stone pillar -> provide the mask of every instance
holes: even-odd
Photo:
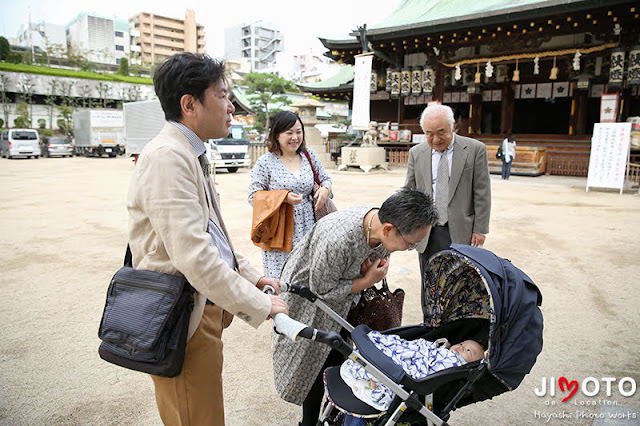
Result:
[[[328,169],[335,168],[335,163],[331,160],[331,156],[328,150],[328,144],[323,144],[320,131],[313,126],[322,122],[316,117],[316,108],[325,106],[323,103],[312,99],[305,99],[297,101],[290,105],[293,111],[299,115],[305,129],[305,142],[306,146],[315,152],[322,162],[324,167]]]

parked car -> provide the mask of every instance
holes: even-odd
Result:
[[[9,158],[21,156],[38,158],[41,154],[40,140],[38,132],[33,129],[9,129],[1,132],[0,135],[0,155],[3,157]]]
[[[47,141],[41,145],[41,152],[42,156],[50,157],[53,156],[66,156],[73,157],[73,147],[72,143],[68,138],[64,137],[49,137]]]

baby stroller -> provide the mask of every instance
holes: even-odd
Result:
[[[469,339],[476,340],[486,348],[484,359],[434,373],[421,380],[414,380],[399,366],[381,352],[368,338],[369,327],[362,325],[353,328],[305,287],[290,286],[289,290],[301,295],[324,310],[350,332],[359,354],[335,332],[328,333],[311,328],[285,317],[275,318],[277,329],[294,339],[298,336],[311,339],[327,344],[358,363],[395,393],[396,397],[387,411],[381,412],[356,398],[340,376],[340,367],[329,367],[324,374],[325,387],[329,402],[320,420],[324,424],[333,424],[340,416],[336,411],[363,418],[374,424],[395,425],[398,421],[425,424],[446,425],[451,412],[457,408],[493,397],[516,388],[533,366],[542,348],[542,335],[543,323],[540,308],[542,298],[539,290],[528,276],[509,262],[484,249],[452,244],[451,249],[438,253],[432,257],[423,278],[422,289],[423,324],[396,328],[384,332],[398,335],[407,340],[422,338],[432,341],[445,336],[451,343]]]

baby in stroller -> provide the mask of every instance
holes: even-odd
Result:
[[[429,372],[421,379],[417,379],[393,358],[393,351],[385,353],[385,345],[378,346],[370,337],[371,329],[365,325],[353,327],[305,287],[292,286],[290,291],[294,291],[321,309],[349,331],[358,352],[335,331],[327,332],[297,323],[298,334],[287,334],[291,340],[301,337],[328,345],[361,366],[386,387],[396,394],[387,410],[379,410],[359,399],[342,376],[340,366],[326,368],[322,374],[328,401],[320,419],[321,424],[339,424],[342,420],[346,426],[364,420],[372,424],[389,426],[404,422],[445,426],[453,410],[515,390],[531,370],[542,347],[543,320],[540,308],[542,297],[537,287],[527,275],[508,261],[484,249],[453,244],[449,250],[438,253],[431,260],[422,282],[424,323],[399,327],[380,334],[388,336],[396,336],[410,343],[422,339],[426,342],[438,341],[442,337],[461,344],[453,347],[454,351],[470,354],[463,365],[452,364],[461,361],[455,353],[447,351],[444,355],[454,356],[451,367]],[[365,386],[378,388],[379,384],[368,380],[369,376],[356,376],[365,378]],[[483,345],[475,354],[468,339]],[[419,359],[428,351],[417,350]]]
[[[424,339],[406,340],[394,334],[385,335],[377,331],[368,332],[368,338],[387,356],[404,369],[405,372],[415,380],[423,379],[430,374],[451,367],[463,365],[469,362],[478,361],[483,358],[485,349],[477,342],[473,340],[466,340],[458,344],[451,346],[446,339],[438,339],[435,343]],[[354,396],[377,410],[383,411],[388,409],[395,395],[390,389],[370,374],[354,360],[348,359],[341,365],[340,374],[345,383],[351,387]]]

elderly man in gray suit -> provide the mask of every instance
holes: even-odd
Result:
[[[490,209],[491,203],[490,181],[486,148],[484,144],[474,139],[457,135],[454,131],[455,122],[452,109],[446,105],[437,104],[426,107],[421,116],[420,123],[428,142],[414,146],[409,152],[408,167],[405,186],[418,189],[433,197],[439,217],[437,225],[433,227],[430,235],[419,243],[416,248],[418,253],[422,278],[430,257],[437,252],[448,248],[452,242],[476,246],[482,245],[489,230]]]

